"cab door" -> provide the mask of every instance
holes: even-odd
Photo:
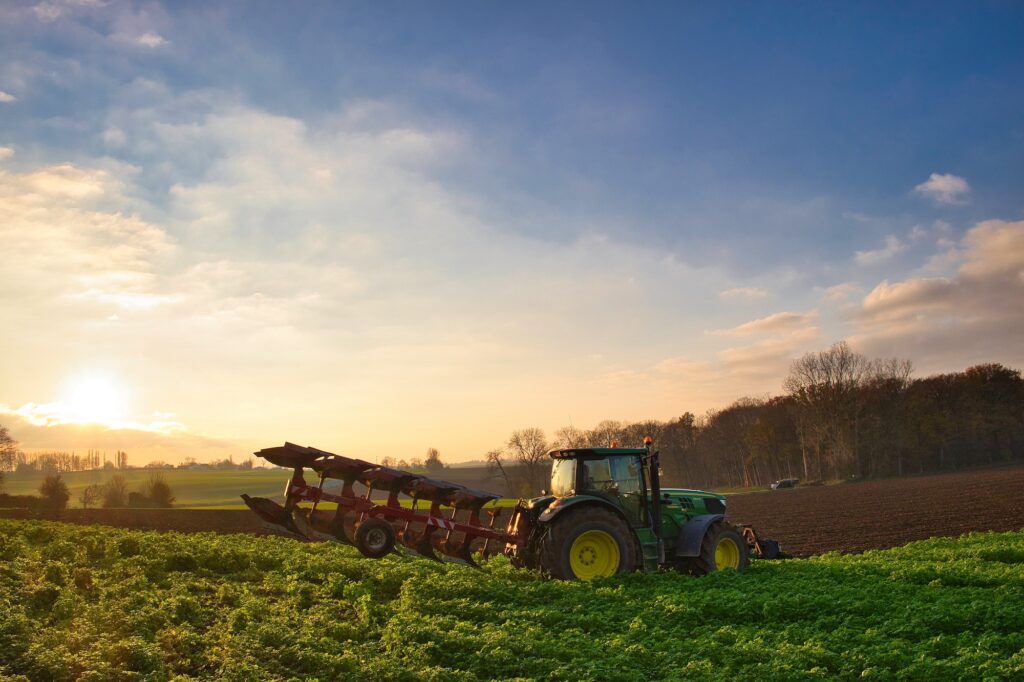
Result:
[[[646,512],[644,486],[641,459],[635,455],[609,456],[612,477],[615,483],[618,500],[627,518],[634,527],[643,527],[649,525]]]

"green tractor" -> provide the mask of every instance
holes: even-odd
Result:
[[[744,570],[751,555],[768,559],[780,556],[779,542],[759,538],[751,527],[726,522],[726,499],[721,495],[695,490],[661,487],[657,452],[651,452],[649,439],[644,448],[578,448],[554,450],[548,454],[553,459],[550,489],[520,507],[510,523],[510,534],[525,538],[525,542],[510,543],[506,551],[518,565],[538,568],[556,578],[585,580],[638,570],[650,572],[667,566],[697,576],[724,569]],[[530,530],[524,534],[519,527],[521,523]]]

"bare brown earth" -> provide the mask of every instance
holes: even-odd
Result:
[[[931,537],[955,536],[974,531],[1007,531],[1024,529],[1024,465],[955,473],[846,483],[841,485],[809,487],[729,496],[728,515],[733,521],[752,524],[760,534],[780,541],[786,553],[796,556],[807,556],[833,550],[855,552],[892,547]]]
[[[892,547],[931,537],[956,536],[973,531],[1007,531],[1024,529],[1024,465],[955,473],[847,483],[840,485],[804,487],[788,490],[731,495],[728,500],[728,516],[732,521],[752,524],[762,536],[780,540],[787,555],[806,556],[834,550],[853,552]],[[74,523],[169,531],[271,534],[271,530],[248,510],[196,510],[192,509],[138,510],[71,509],[62,513],[60,520]],[[26,518],[24,510],[0,510],[0,517]]]

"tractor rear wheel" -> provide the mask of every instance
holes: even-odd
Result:
[[[684,568],[694,575],[705,575],[714,571],[731,569],[741,571],[747,568],[749,560],[748,546],[742,534],[733,526],[722,521],[717,521],[709,526],[702,541],[700,555],[686,561]]]
[[[609,510],[591,506],[564,512],[555,518],[542,541],[539,556],[542,569],[553,577],[566,580],[588,580],[633,571],[636,566],[636,550],[631,530],[625,520]]]

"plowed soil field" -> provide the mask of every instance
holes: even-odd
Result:
[[[785,490],[734,495],[728,498],[728,515],[733,521],[752,524],[761,535],[780,540],[787,554],[805,556],[836,550],[854,552],[899,546],[908,542],[942,536],[956,536],[973,531],[1008,531],[1024,529],[1024,466],[1012,466],[966,472],[847,483],[840,485],[807,487]]]

